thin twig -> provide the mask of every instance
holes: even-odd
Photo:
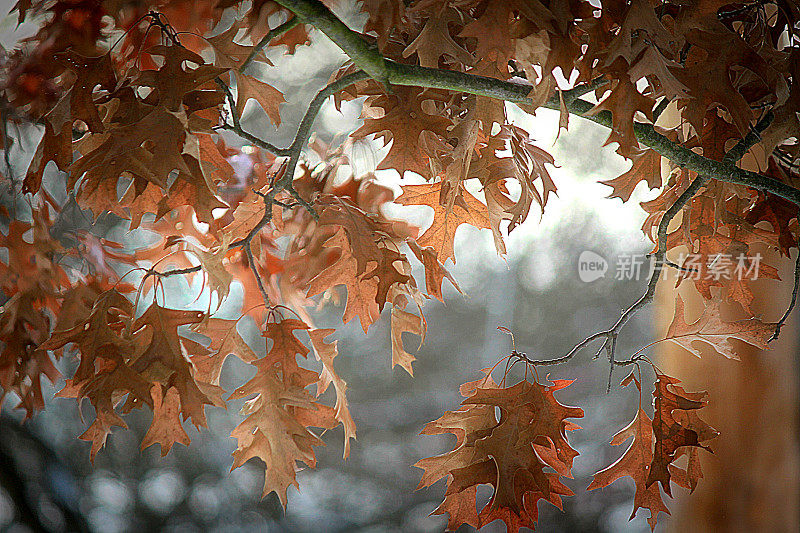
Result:
[[[679,270],[685,272],[695,272],[698,270],[695,268],[688,268],[682,265],[680,265],[670,260],[665,258],[664,260],[664,264],[677,270]]]
[[[271,191],[270,193],[264,193],[258,194],[264,198],[265,206],[265,211],[262,217],[256,225],[246,236],[241,239],[231,242],[227,249],[242,247],[247,247],[255,236],[271,219],[271,204],[276,202],[274,199],[275,192]],[[201,271],[202,265],[194,265],[196,266],[179,269],[174,269],[162,272],[157,271],[153,267],[146,271],[146,275],[152,275],[162,278],[177,275],[183,275]]]
[[[229,86],[218,76],[215,80],[218,86],[224,91],[229,108],[231,112],[231,116],[233,123],[233,127],[237,130],[241,129],[240,122],[240,118],[236,110],[236,103],[231,90]]]
[[[262,50],[275,38],[292,29],[300,23],[300,20],[294,15],[292,18],[286,21],[275,28],[270,30],[259,42],[254,45],[251,52],[239,68],[239,72],[244,72],[253,62],[258,54]]]
[[[196,266],[179,269],[174,269],[163,272],[156,271],[153,267],[146,272],[146,275],[151,275],[156,276],[161,278],[166,277],[177,275],[183,275],[192,273],[197,272],[201,270],[201,265],[196,265]]]
[[[608,333],[598,353],[605,348],[608,354],[610,366],[607,391],[610,391],[615,358],[616,340],[620,331],[635,313],[653,300],[658,281],[661,273],[661,265],[664,261],[667,249],[667,232],[669,224],[676,215],[709,180],[708,177],[700,175],[695,178],[687,188],[664,214],[659,224],[657,232],[658,240],[658,248],[654,254],[655,267],[647,286],[645,293],[632,305],[626,309]]]
[[[653,122],[655,123],[670,103],[670,100],[664,96],[658,103],[652,112],[653,116]]]
[[[0,105],[0,125],[2,137],[2,142],[4,149],[4,161],[8,178],[13,182],[14,174],[10,156],[12,142],[7,130],[7,107],[5,97]]]
[[[356,82],[369,78],[368,74],[362,71],[358,71],[344,76],[321,89],[310,103],[308,108],[298,127],[294,140],[288,149],[289,158],[282,176],[275,181],[273,190],[286,190],[317,219],[317,215],[312,206],[295,191],[291,186],[294,176],[295,169],[303,149],[310,135],[313,124],[323,104],[329,97]]]
[[[307,201],[293,188],[289,188],[288,191],[297,202],[297,203],[305,208],[314,218],[318,220],[319,216],[316,211],[312,204]]]
[[[603,76],[599,76],[586,83],[576,86],[571,89],[561,91],[561,97],[565,103],[569,103],[599,88],[608,84],[610,81]]]
[[[287,156],[289,153],[289,149],[280,148],[246,131],[242,128],[238,114],[236,110],[236,104],[231,89],[219,76],[215,80],[220,88],[224,91],[230,112],[231,118],[234,124],[230,124],[226,121],[215,127],[218,129],[223,129],[231,131],[248,141],[252,144],[261,147],[278,156]]]
[[[652,254],[656,265],[651,276],[644,294],[633,304],[625,310],[615,324],[609,329],[595,333],[577,344],[565,355],[556,359],[533,362],[537,365],[553,365],[565,362],[572,358],[583,348],[595,340],[604,339],[597,353],[598,356],[604,349],[608,352],[610,367],[608,391],[609,390],[615,361],[616,340],[621,330],[637,311],[653,300],[657,283],[660,277],[661,269],[659,265],[663,262],[666,252],[667,230],[671,221],[683,207],[709,179],[698,175],[663,215],[658,227],[658,249]]]
[[[244,244],[243,248],[247,257],[249,264],[251,270],[256,279],[259,290],[260,291],[266,307],[270,308],[270,299],[267,293],[260,275],[256,267],[255,261],[252,253],[250,240]]]
[[[760,7],[768,3],[775,3],[771,0],[760,0],[755,2],[747,4],[739,8],[728,10],[730,11],[721,11],[717,13],[718,19],[722,20],[735,17],[752,9]]]
[[[254,144],[262,147],[277,155],[290,157],[281,176],[274,184],[275,193],[285,189],[316,218],[316,214],[312,206],[295,191],[291,185],[294,178],[294,172],[303,149],[311,133],[311,129],[322,106],[329,97],[354,83],[369,78],[369,75],[362,71],[358,71],[347,75],[331,83],[319,91],[310,104],[300,123],[291,145],[287,148],[277,147],[242,130],[241,126],[235,112],[235,104],[229,87],[220,80],[218,82],[226,93],[232,112],[234,125],[223,123],[218,128],[230,130]]]
[[[614,364],[617,366],[627,366],[641,362],[639,361],[644,361],[651,365],[651,367],[656,371],[656,366],[647,356],[643,354],[639,354],[627,360],[617,361],[616,360]]]
[[[254,145],[262,148],[278,156],[288,156],[290,151],[289,148],[282,148],[274,145],[244,130],[239,126],[232,125],[226,122],[221,123],[216,128],[230,131]]]
[[[798,288],[800,285],[800,240],[798,243],[798,255],[796,259],[794,271],[794,283],[791,301],[789,306],[784,314],[775,326],[775,330],[772,336],[767,342],[771,342],[775,340],[779,337],[781,329],[784,325],[795,307],[798,293]]]
[[[771,124],[774,119],[774,115],[771,111],[767,111],[763,116],[751,129],[751,131],[726,153],[722,161],[723,163],[730,164],[734,163],[742,159],[747,152],[761,140],[761,133],[765,131]]]
[[[655,267],[648,283],[645,293],[633,304],[625,310],[617,321],[610,329],[596,333],[580,342],[569,352],[565,356],[547,361],[536,361],[537,365],[548,365],[557,364],[569,360],[581,349],[593,341],[602,338],[603,342],[595,356],[596,358],[605,348],[607,352],[610,365],[607,391],[610,391],[615,362],[616,340],[621,330],[635,313],[653,300],[661,272],[661,264],[670,264],[666,257],[666,247],[668,226],[675,216],[710,179],[708,176],[698,175],[671,206],[667,209],[659,223],[657,233],[658,248],[652,255],[655,263]],[[767,113],[756,125],[750,133],[725,154],[725,160],[731,164],[737,162],[760,138],[760,133],[768,127],[772,120],[771,113]],[[796,281],[800,275],[800,253],[798,259],[798,266],[795,271]],[[796,282],[794,296],[796,297],[798,282]],[[786,317],[794,305],[795,297],[793,302]],[[683,269],[677,265],[671,264],[676,267]]]

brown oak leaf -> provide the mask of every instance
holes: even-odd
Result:
[[[704,440],[715,437],[717,432],[697,418],[695,411],[705,406],[707,402],[705,392],[689,393],[676,384],[681,382],[675,378],[657,373],[654,392],[654,415],[652,423],[655,439],[653,459],[646,482],[648,486],[658,480],[666,493],[671,496],[669,465],[675,460],[677,449],[684,447],[703,448],[711,451],[700,442],[701,435],[697,431],[678,422],[674,414],[678,409],[685,414],[681,418],[689,425],[704,426]],[[693,413],[693,424],[689,424],[688,413]]]
[[[565,419],[584,416],[582,409],[565,407],[552,398],[552,392],[566,386],[571,382],[557,382],[549,386],[523,381],[509,388],[498,388],[488,377],[465,385],[461,389],[466,398],[461,409],[447,413],[422,431],[426,434],[454,433],[457,439],[456,448],[442,455],[422,460],[414,465],[425,470],[419,487],[428,486],[444,476],[448,476],[448,486],[443,503],[433,513],[451,513],[450,528],[464,522],[481,527],[497,519],[504,520],[509,531],[517,532],[521,527],[533,527],[538,517],[537,501],[543,499],[560,508],[562,495],[573,494],[560,480],[561,475],[570,475],[572,460],[577,454],[566,440],[564,431],[578,427]],[[473,513],[475,502],[473,489],[480,484],[490,484],[494,489],[491,500],[478,514],[477,524]],[[494,413],[497,408],[500,413],[499,421]],[[554,468],[556,472],[544,471],[548,467]]]
[[[694,345],[695,341],[702,341],[710,345],[720,354],[731,359],[739,359],[735,346],[730,339],[736,339],[762,349],[767,349],[767,342],[775,330],[775,323],[765,323],[756,318],[727,322],[722,319],[720,313],[720,304],[717,300],[708,302],[701,315],[694,323],[686,324],[684,317],[684,303],[679,294],[676,298],[676,306],[674,318],[668,329],[665,338],[677,344],[700,358],[703,353]]]
[[[338,353],[337,341],[330,343],[326,342],[325,338],[334,333],[334,329],[316,329],[308,331],[317,358],[323,365],[316,386],[316,396],[319,397],[332,383],[336,393],[336,402],[334,408],[334,415],[337,421],[341,423],[344,431],[344,446],[343,457],[348,459],[350,451],[350,439],[356,439],[356,425],[350,413],[346,396],[347,384],[342,378],[337,375],[334,369],[333,362]]]
[[[440,204],[441,182],[432,184],[410,185],[403,186],[403,194],[396,199],[397,203],[404,205],[425,205],[434,209],[434,218],[431,225],[416,241],[422,247],[432,247],[436,252],[439,261],[443,262],[449,259],[455,259],[453,245],[455,234],[459,226],[466,223],[478,228],[489,228],[490,224],[486,205],[481,202],[467,191],[462,191],[460,200],[455,201],[451,209]]]

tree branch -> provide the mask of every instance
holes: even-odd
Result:
[[[149,269],[147,272],[148,275],[152,275],[163,278],[164,277],[168,277],[176,275],[183,275],[192,273],[197,272],[201,270],[201,265],[196,265],[196,266],[179,269],[174,269],[162,272],[157,271],[153,268]]]
[[[230,88],[228,84],[223,81],[219,76],[215,80],[218,86],[224,91],[229,108],[231,112],[231,116],[233,123],[233,127],[237,130],[241,130],[240,122],[240,118],[236,112],[236,103]]]
[[[775,326],[775,330],[772,336],[768,341],[769,342],[776,340],[779,336],[782,328],[791,314],[796,304],[798,293],[800,286],[800,240],[798,243],[798,255],[796,259],[794,271],[794,282],[791,301],[790,304],[784,314]]]
[[[326,99],[352,84],[370,78],[366,72],[360,71],[342,77],[320,90],[311,102],[299,126],[293,141],[287,151],[289,159],[283,174],[274,184],[274,189],[292,191],[291,184],[294,177],[294,172],[302,151],[311,133],[311,129],[319,111]],[[306,201],[294,194],[292,195],[309,207]]]
[[[290,153],[288,148],[280,148],[242,129],[241,126],[232,125],[225,122],[216,128],[231,131],[252,144],[260,147],[278,156],[286,156]]]
[[[253,62],[255,58],[272,40],[297,26],[300,22],[299,18],[295,16],[276,27],[276,28],[269,30],[267,34],[257,43],[253,47],[251,52],[239,68],[239,72],[244,72]]]
[[[746,136],[739,141],[733,148],[726,153],[723,159],[723,163],[731,164],[738,161],[756,144],[761,141],[761,133],[765,131],[771,124],[774,119],[774,114],[769,110],[757,123]]]
[[[502,80],[460,72],[412,65],[400,64],[383,57],[377,49],[372,47],[363,39],[361,34],[349,28],[318,0],[276,0],[279,4],[295,13],[302,21],[319,29],[344,51],[358,67],[375,79],[387,85],[403,85],[444,89],[490,97],[516,103],[530,103],[528,96],[532,88],[531,84]],[[728,162],[719,162],[693,152],[656,131],[652,124],[634,123],[634,131],[639,142],[681,166],[712,179],[742,185],[774,194],[800,206],[800,190],[769,177],[739,168]],[[569,112],[611,128],[612,116],[610,112],[604,111],[592,116],[586,116],[587,112],[593,108],[593,104],[576,97],[586,87],[582,85],[575,89],[563,92],[564,101]],[[555,110],[560,110],[560,99],[555,95],[543,106]]]
[[[350,29],[321,2],[317,0],[277,0],[277,3],[294,13],[300,21],[312,25],[320,30],[347,54],[353,60],[357,67],[364,71],[371,77],[385,84],[389,84],[389,61],[382,56],[377,49],[372,47],[362,38],[361,34]]]
[[[707,175],[699,174],[661,217],[657,230],[658,249],[651,255],[654,261],[654,269],[644,293],[637,301],[624,311],[618,320],[610,329],[593,334],[579,343],[566,355],[556,359],[545,361],[534,361],[535,365],[552,365],[567,361],[592,341],[603,338],[603,342],[596,354],[595,359],[606,348],[610,365],[607,391],[610,391],[614,366],[626,366],[633,361],[615,361],[616,341],[620,331],[639,309],[652,302],[664,263],[682,270],[686,269],[667,260],[666,255],[666,247],[668,226],[677,214],[710,179]],[[723,160],[730,164],[737,162],[760,138],[760,134],[771,124],[773,117],[771,113],[767,113],[754,127],[752,131],[726,153]],[[800,282],[800,255],[798,255],[795,271],[795,283],[791,305],[782,319],[776,327],[775,338],[794,306]]]
[[[596,355],[597,356],[606,348],[609,357],[610,367],[608,390],[610,390],[611,376],[615,362],[616,340],[621,330],[639,309],[650,303],[653,299],[666,253],[667,232],[670,222],[690,199],[708,182],[708,178],[698,175],[664,214],[657,229],[658,249],[652,254],[655,266],[644,294],[633,304],[625,310],[615,324],[609,329],[595,333],[574,346],[567,354],[556,359],[541,361],[532,361],[536,366],[555,365],[568,361],[587,345],[598,339],[604,339]]]
[[[236,112],[236,104],[229,86],[219,77],[215,79],[219,87],[225,92],[233,124],[228,124],[227,121],[217,127],[217,128],[231,131],[255,145],[265,149],[278,156],[285,156],[289,154],[289,149],[280,148],[258,137],[243,130],[240,122],[240,118]]]
[[[292,186],[294,172],[302,151],[310,135],[313,124],[323,104],[330,96],[354,83],[369,78],[366,73],[361,71],[346,75],[320,90],[310,104],[301,122],[291,145],[287,148],[276,148],[278,155],[289,156],[289,160],[281,177],[275,181],[267,193],[257,193],[264,199],[265,211],[258,223],[251,229],[245,237],[230,244],[229,248],[243,247],[249,261],[253,266],[252,254],[250,244],[255,235],[270,222],[272,214],[271,205],[276,202],[275,198],[280,191],[285,190],[291,195],[316,218],[319,218],[312,205],[298,194]],[[201,270],[201,265],[161,272],[150,269],[147,274],[161,277],[193,273]],[[259,275],[252,266],[262,293],[267,304],[269,300]]]
[[[243,245],[243,247],[249,263],[249,266],[257,282],[258,287],[264,302],[268,308],[270,305],[270,299],[262,281],[260,274],[257,269],[251,247],[250,240]]]
[[[774,194],[800,206],[800,190],[790,186],[773,178],[739,168],[729,162],[721,162],[702,156],[683,146],[670,140],[664,135],[658,132],[653,125],[636,122],[633,127],[638,141],[680,166],[712,179],[745,186]],[[612,124],[611,113],[604,111],[593,116],[584,116],[594,105],[578,98],[567,104],[567,109],[573,113],[610,128]],[[559,109],[557,102],[548,101],[545,107],[553,109]],[[747,146],[752,140],[751,131],[743,144],[736,146]],[[746,148],[742,153],[746,153]]]
[[[530,103],[531,84],[507,81],[455,71],[397,63],[383,56],[377,49],[365,41],[361,34],[349,28],[319,0],[276,0],[279,4],[293,12],[299,20],[319,29],[344,51],[362,71],[347,76],[323,89],[312,102],[289,149],[290,159],[286,171],[276,184],[276,188],[288,188],[293,178],[294,169],[320,106],[326,98],[343,87],[333,87],[346,80],[348,85],[368,76],[388,86],[395,85],[444,89],[494,98],[521,104]],[[702,186],[712,179],[740,185],[771,193],[800,206],[800,190],[767,176],[739,168],[734,164],[754,145],[760,140],[760,134],[773,121],[773,114],[768,111],[756,125],[720,162],[698,154],[660,133],[652,124],[634,122],[634,132],[638,141],[680,166],[699,175],[664,214],[658,228],[658,249],[654,254],[655,268],[644,294],[624,312],[611,328],[587,337],[562,358],[535,362],[539,365],[557,364],[568,360],[584,347],[595,340],[604,339],[597,356],[606,348],[610,362],[609,391],[615,359],[616,340],[619,332],[638,310],[652,301],[665,259],[667,227],[674,217]],[[553,96],[543,106],[558,111],[564,105],[569,112],[609,128],[613,128],[612,114],[608,111],[587,115],[595,106],[579,97],[606,82],[603,78],[598,79]],[[795,295],[786,317],[793,308],[800,276],[800,256],[796,273]],[[665,99],[657,107],[656,111],[659,115],[668,103]]]
[[[661,99],[653,110],[653,122],[655,123],[670,103],[670,100],[665,97]]]

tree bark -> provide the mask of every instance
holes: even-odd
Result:
[[[727,360],[710,349],[703,350],[704,356],[699,360],[678,346],[664,346],[660,359],[665,372],[684,381],[687,390],[709,390],[709,405],[703,409],[702,417],[722,434],[711,443],[714,456],[701,452],[704,478],[691,496],[679,497],[668,529],[672,531],[712,532],[796,532],[800,523],[800,454],[798,450],[798,408],[797,321],[793,321],[769,351],[761,351],[748,345],[742,352],[742,361]],[[791,287],[789,282],[783,282],[763,291],[761,296],[770,303],[764,311],[765,318],[779,316]],[[680,292],[687,304],[687,322],[691,311],[697,316],[703,304],[698,295],[682,288]],[[667,324],[672,318],[672,305],[661,305],[661,324]],[[792,279],[791,266],[781,269],[783,279]],[[674,301],[674,290],[663,290],[664,300]]]
[[[659,365],[664,372],[682,380],[688,391],[708,390],[710,404],[702,409],[701,416],[722,434],[711,442],[713,455],[700,451],[704,478],[690,497],[681,490],[666,529],[677,532],[797,532],[800,528],[800,386],[798,314],[796,309],[779,338],[771,343],[770,350],[763,351],[735,340],[741,350],[741,361],[726,359],[705,344],[701,360],[673,343],[663,343],[658,350]],[[777,321],[790,303],[794,277],[794,261],[765,249],[762,253],[764,263],[779,267],[781,282],[764,279],[753,283],[755,298],[752,310],[765,321]],[[657,334],[663,334],[672,319],[676,294],[680,294],[685,303],[686,320],[689,324],[701,314],[704,303],[690,280],[684,281],[678,289],[674,289],[675,271],[666,273],[657,294]],[[751,161],[744,159],[744,166],[757,166]],[[741,318],[732,314],[725,319]],[[672,223],[680,224],[680,215]]]

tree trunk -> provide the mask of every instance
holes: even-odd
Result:
[[[708,390],[710,404],[702,410],[701,417],[722,433],[710,443],[714,455],[701,452],[704,478],[691,496],[678,496],[668,530],[679,532],[797,532],[800,527],[800,460],[798,406],[799,367],[798,362],[798,312],[797,308],[779,337],[766,352],[740,342],[741,361],[726,359],[705,344],[701,360],[671,342],[660,346],[659,366],[668,374],[682,380],[688,391]],[[766,321],[776,321],[788,306],[793,286],[793,261],[766,253],[763,261],[779,267],[782,282],[767,280],[756,282],[754,312]],[[675,295],[679,293],[686,304],[686,320],[689,324],[699,316],[704,305],[690,280],[684,281],[679,290],[674,289],[674,273],[665,273],[666,280],[662,285],[659,296],[658,323],[662,334],[673,317]]]
[[[669,530],[685,532],[796,532],[800,523],[800,456],[798,449],[798,380],[796,320],[791,322],[770,351],[763,351],[747,346],[740,362],[726,359],[707,347],[700,360],[678,346],[663,346],[661,356],[664,372],[683,380],[688,391],[709,390],[709,405],[703,409],[702,417],[722,434],[710,443],[715,455],[701,453],[704,477],[692,496],[681,497],[674,510]],[[785,281],[764,294],[771,302],[762,315],[770,319],[780,314],[791,288]],[[687,323],[693,310],[697,317],[703,304],[698,295],[682,288],[680,292],[687,304]],[[661,305],[663,325],[672,319],[673,306]],[[663,300],[674,299],[675,290],[664,290]],[[782,269],[782,279],[792,279],[791,269]]]

